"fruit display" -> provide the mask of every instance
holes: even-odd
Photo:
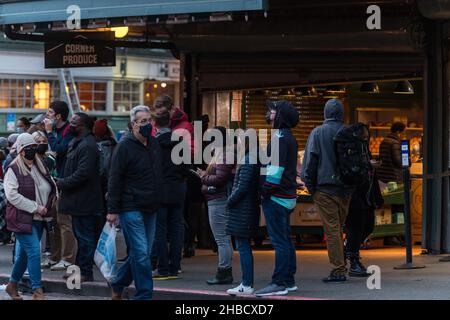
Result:
[[[384,138],[385,137],[371,137],[370,140],[369,145],[369,149],[372,155],[378,155],[379,153],[379,149],[380,145]]]

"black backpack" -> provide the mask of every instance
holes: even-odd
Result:
[[[361,132],[365,126],[364,124],[358,123],[356,124],[342,127],[337,133],[334,138],[335,147],[340,180],[345,184],[351,186],[358,186],[370,180],[371,167],[370,160],[370,155],[367,144],[361,137]]]

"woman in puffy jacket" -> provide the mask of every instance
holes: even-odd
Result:
[[[243,141],[239,141],[238,150],[244,149],[244,156],[239,160],[237,169],[231,194],[228,198],[227,202],[228,218],[226,228],[227,234],[235,237],[237,248],[239,252],[242,277],[241,283],[236,287],[228,290],[227,293],[231,295],[249,295],[254,293],[253,284],[254,280],[253,259],[252,250],[250,246],[250,238],[256,234],[258,230],[260,213],[259,200],[260,199],[258,189],[259,185],[260,167],[258,163],[258,150],[257,145],[250,149],[248,137]]]

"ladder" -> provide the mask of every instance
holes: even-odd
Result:
[[[76,112],[80,112],[80,102],[75,82],[72,74],[71,69],[61,69],[57,69],[60,86],[60,91],[61,99],[65,101],[68,105],[71,116]]]

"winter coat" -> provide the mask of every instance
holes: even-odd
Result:
[[[347,196],[353,191],[346,187],[339,178],[339,171],[336,154],[334,140],[335,135],[344,124],[343,120],[344,114],[344,110],[341,103],[333,99],[327,102],[324,109],[324,116],[325,120],[323,125],[316,127],[309,135],[303,160],[301,178],[307,187],[310,193],[313,194],[317,191],[321,191],[332,195],[341,196]]]
[[[161,191],[162,177],[161,150],[158,142],[154,137],[150,137],[147,146],[143,145],[131,132],[127,132],[122,138],[116,147],[112,158],[111,171],[108,184],[108,213],[115,214],[132,211],[140,211],[144,213],[153,213],[159,208],[162,198],[162,189]]]
[[[178,143],[171,140],[172,132],[170,131],[161,134],[157,134],[156,138],[159,143],[161,149],[162,171],[163,175],[162,192],[162,203],[164,204],[183,203],[186,195],[186,177],[188,173],[189,166],[184,164],[175,165],[171,158],[172,149]]]
[[[79,137],[73,139],[69,144],[66,161],[64,169],[64,177],[57,180],[58,187],[62,191],[58,210],[63,214],[68,214],[76,216],[95,215],[100,215],[103,211],[103,206],[99,165],[100,158],[99,151],[95,138],[90,132]]]
[[[233,174],[234,164],[226,164],[226,157],[224,154],[222,164],[217,163],[212,165],[210,172],[201,178],[202,184],[202,192],[208,202],[209,201],[226,197],[228,196],[228,191],[230,184],[233,180]],[[216,189],[213,191],[207,187],[212,187]]]
[[[378,175],[380,180],[386,183],[389,182],[402,182],[402,170],[401,147],[401,141],[399,137],[394,133],[390,133],[382,142],[379,149],[379,156],[381,161],[381,165],[378,171]]]
[[[291,131],[298,123],[299,119],[299,112],[288,101],[277,101],[277,111],[273,127],[275,131],[268,146],[268,154],[272,158],[278,158],[277,163],[272,162],[267,165],[267,174],[262,177],[262,188],[261,193],[264,198],[268,198],[289,209],[295,208],[297,195],[296,194],[297,184],[296,180],[297,174],[297,158],[298,146],[296,140]],[[272,145],[276,139],[278,140],[279,150],[278,155],[272,155]]]
[[[247,238],[253,236],[258,231],[260,210],[259,203],[259,198],[258,185],[260,173],[260,166],[257,164],[250,164],[249,160],[250,158],[248,153],[245,158],[245,164],[239,165],[235,177],[231,194],[228,198],[227,204],[228,218],[226,226],[226,231],[228,235]]]
[[[32,226],[35,213],[21,210],[14,206],[8,201],[7,205],[5,218],[7,225],[7,229],[11,232],[31,234],[32,232]],[[22,196],[32,201],[36,201],[36,187],[38,187],[30,174],[26,176],[21,174],[17,165],[14,164],[7,169],[13,171],[18,183],[18,188],[17,192]],[[41,172],[39,171],[42,176],[49,184],[51,188],[51,191],[49,195],[45,206],[48,212],[48,217],[51,217],[52,207],[56,199],[56,194],[57,192],[55,184],[48,172]]]

